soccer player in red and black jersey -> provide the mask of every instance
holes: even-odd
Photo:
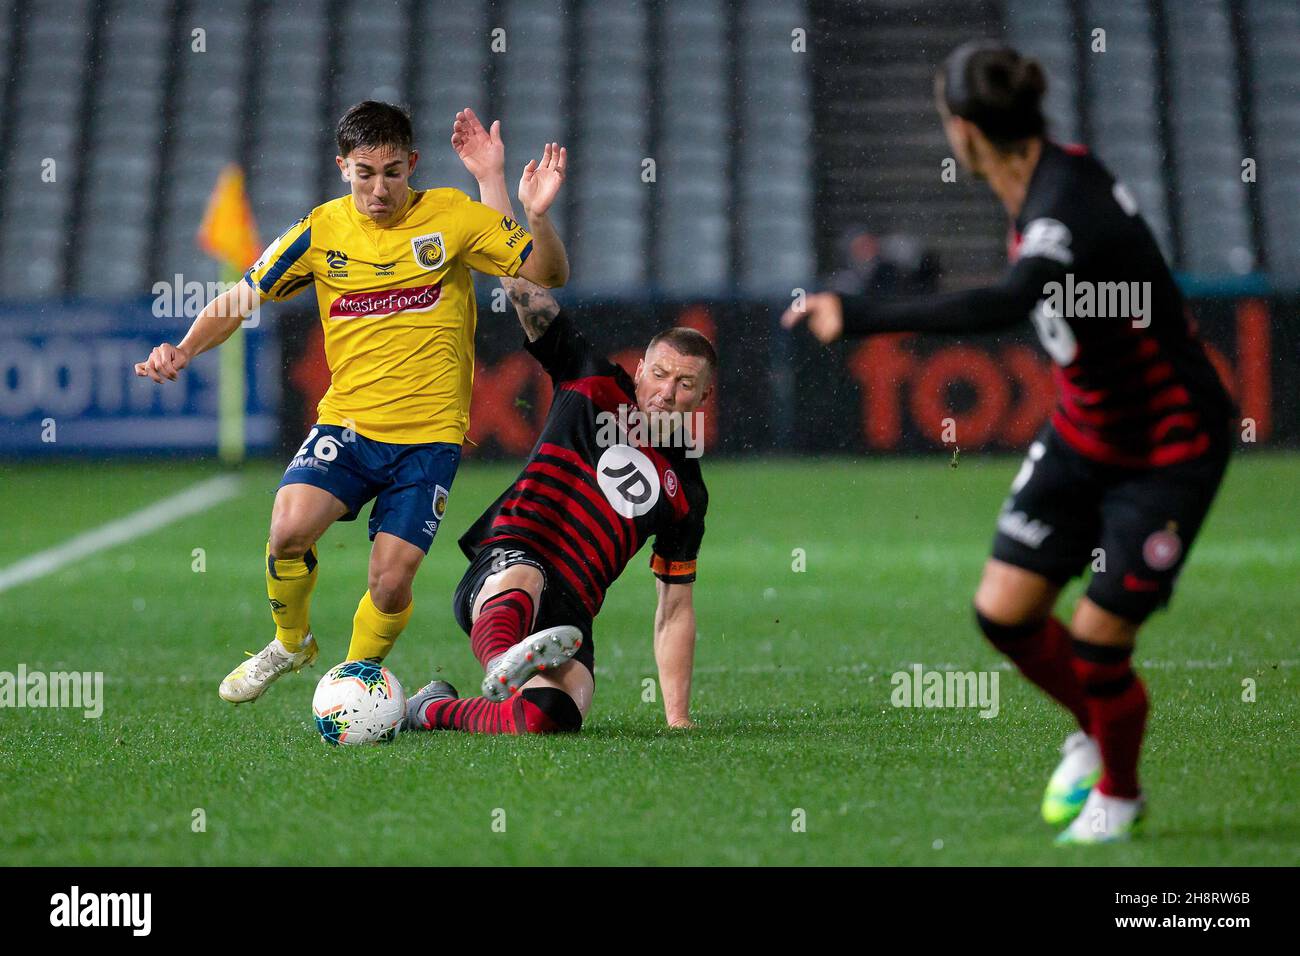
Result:
[[[594,688],[593,622],[611,585],[649,538],[654,538],[650,565],[657,582],[654,646],[667,722],[673,728],[690,728],[689,699],[696,633],[693,588],[708,499],[699,464],[702,435],[696,415],[710,393],[718,362],[706,336],[687,328],[671,328],[653,337],[633,377],[593,348],[545,289],[526,280],[503,281],[527,336],[526,347],[551,377],[555,396],[539,438],[520,476],[459,540],[471,563],[454,596],[454,612],[485,672],[482,698],[459,699],[449,683],[435,680],[409,699],[405,730],[451,729],[485,733],[577,731],[590,707]],[[457,117],[453,144],[479,182],[484,203],[510,216],[503,174],[504,152],[496,123],[489,134],[468,110]]]
[[[1072,713],[1078,723],[1044,797],[1042,812],[1049,824],[1069,824],[1059,842],[1101,842],[1129,837],[1144,811],[1137,770],[1148,707],[1146,690],[1130,665],[1136,634],[1149,615],[1165,602],[1222,480],[1229,454],[1235,410],[1185,313],[1183,298],[1130,194],[1087,150],[1048,141],[1040,104],[1047,85],[1039,64],[999,44],[976,42],[957,48],[936,75],[936,99],[948,140],[961,165],[990,186],[1012,219],[1009,271],[992,287],[894,301],[820,293],[782,316],[787,329],[804,320],[819,340],[884,332],[980,332],[1004,328],[1030,318],[1052,360],[1060,398],[1049,422],[1032,445],[999,516],[993,549],[974,599],[976,619],[986,637],[1030,679]],[[1067,626],[1052,615],[1062,585],[1091,565],[1094,573]]]

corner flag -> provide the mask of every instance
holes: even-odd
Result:
[[[244,173],[236,164],[229,164],[220,173],[196,236],[199,247],[221,264],[220,279],[229,285],[240,281],[245,270],[256,260],[261,248],[251,207],[246,191]],[[231,464],[241,462],[245,454],[244,416],[246,400],[245,352],[242,327],[225,342],[220,354],[218,450],[221,461]]]

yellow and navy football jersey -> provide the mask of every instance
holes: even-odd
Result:
[[[318,206],[271,244],[244,277],[263,299],[287,300],[314,282],[332,384],[318,406],[318,422],[349,427],[365,437],[389,443],[462,442],[467,429],[474,367],[474,341],[477,313],[470,269],[492,275],[515,275],[533,248],[528,230],[454,188],[411,191],[404,209],[391,225],[380,226],[357,210],[350,194]]]

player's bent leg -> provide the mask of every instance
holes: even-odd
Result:
[[[983,577],[974,601],[976,621],[981,631],[994,647],[1009,658],[1026,677],[1073,714],[1083,730],[1087,729],[1087,714],[1082,693],[1072,667],[1070,634],[1051,613],[1061,587],[1046,577],[991,558],[986,564]]]
[[[347,505],[328,491],[309,484],[285,484],[277,492],[273,509],[266,556],[266,577],[268,597],[276,625],[276,637],[289,653],[297,653],[306,641],[309,630],[310,597],[316,583],[317,567],[316,543],[332,523],[348,513]]]
[[[516,695],[505,701],[493,701],[483,697],[464,699],[457,698],[455,689],[446,681],[433,681],[408,699],[404,730],[458,730],[477,733],[508,734],[574,732],[580,730],[592,696],[594,681],[590,671],[581,663],[570,661],[551,673],[534,677]]]
[[[974,600],[976,610],[993,621],[1011,625],[1040,621],[1050,615],[1061,588],[1045,576],[991,557],[986,562]]]
[[[511,647],[489,664],[482,683],[482,694],[490,700],[501,701],[520,691],[534,675],[559,668],[572,660],[581,648],[584,638],[581,630],[571,625],[558,625],[533,633]]]
[[[380,531],[375,537],[370,560],[367,591],[360,600],[354,618],[352,636],[346,660],[385,659],[408,622],[413,610],[412,583],[425,554],[421,548],[392,534]]]
[[[521,641],[533,628],[545,581],[542,573],[536,566],[521,563],[509,566],[486,577],[474,601],[470,633],[471,649],[486,672],[495,660]]]
[[[570,661],[550,672],[540,673],[529,679],[524,685],[521,693],[544,688],[552,688],[561,692],[573,702],[578,711],[580,720],[585,718],[590,709],[594,692],[594,678],[590,670],[580,661]]]
[[[1138,765],[1149,705],[1145,687],[1131,667],[1131,658],[1139,624],[1102,608],[1088,597],[1081,598],[1073,619],[1075,671],[1083,688],[1090,717],[1091,732],[1100,750],[1101,776],[1077,819],[1057,840],[1062,843],[1090,843],[1109,842],[1129,838],[1142,818],[1144,803],[1138,779]]]
[[[276,637],[261,651],[242,663],[226,676],[219,688],[220,696],[231,703],[254,701],[282,674],[302,669],[315,661],[318,651],[309,624],[310,600],[317,576],[316,542],[332,523],[347,513],[347,505],[322,488],[304,484],[281,485],[276,496],[265,557],[267,593],[276,627]]]
[[[977,624],[991,644],[1011,660],[1024,675],[1072,713],[1081,728],[1068,736],[1062,747],[1062,756],[1049,780],[1039,808],[1044,821],[1059,827],[1077,817],[1100,776],[1100,753],[1096,741],[1089,736],[1089,713],[1083,689],[1075,672],[1071,634],[1051,613],[1061,587],[1045,577],[991,558],[974,601]]]

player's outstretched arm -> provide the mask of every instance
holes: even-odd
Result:
[[[493,122],[490,131],[484,127],[472,109],[468,107],[455,115],[451,144],[467,170],[475,179],[478,185],[481,203],[513,219],[514,212],[504,173],[505,146],[500,131],[501,125],[499,120]]]
[[[521,179],[519,193],[533,238],[533,251],[516,274],[534,286],[552,288],[564,285],[568,281],[569,269],[566,251],[547,214],[563,182],[567,160],[567,151],[556,144],[546,144],[541,164],[534,160],[529,162]],[[481,203],[513,219],[514,212],[504,177],[504,147],[499,121],[494,121],[490,130],[486,129],[471,108],[458,112],[454,120],[451,143],[467,170],[477,180]]]
[[[518,275],[547,288],[563,286],[569,279],[569,265],[564,245],[554,227],[548,213],[564,181],[567,165],[567,150],[555,142],[545,146],[541,162],[531,159],[524,169],[519,186],[518,197],[523,207],[533,239],[533,251],[518,271]]]
[[[888,332],[970,333],[993,331],[1011,326],[1027,319],[1049,284],[1065,277],[1062,263],[1043,257],[1035,256],[1021,259],[994,285],[954,292],[890,298],[867,295],[842,296],[835,293],[812,293],[786,310],[781,319],[783,328],[791,329],[802,321],[820,342],[829,343],[844,335],[857,336]]]
[[[148,359],[134,366],[136,376],[150,378],[158,384],[167,380],[176,381],[179,373],[198,355],[225,342],[248,316],[258,307],[260,300],[257,292],[246,281],[240,281],[233,287],[215,298],[200,312],[183,340],[176,346],[164,342],[153,349]]]
[[[696,621],[693,603],[693,584],[670,584],[656,579],[658,598],[654,629],[654,649],[667,722],[670,727],[683,729],[695,726],[689,715],[689,707],[696,633]]]

